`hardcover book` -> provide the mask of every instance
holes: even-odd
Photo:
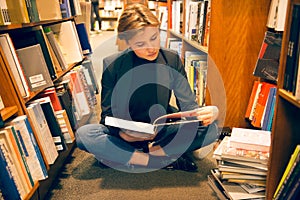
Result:
[[[258,77],[273,81],[277,81],[278,77],[278,74],[279,60],[281,48],[282,38],[282,33],[275,33],[270,31],[266,31],[265,35],[259,54],[253,74]]]
[[[232,130],[231,136],[229,139],[229,146],[235,148],[240,149],[251,150],[256,151],[269,152],[271,141],[271,132],[269,131],[251,129],[243,128],[238,128],[234,127]]]
[[[59,125],[51,102],[50,97],[44,97],[35,100],[32,102],[39,102],[41,106],[45,116],[45,118],[48,124],[52,137],[58,151],[63,151],[67,149],[66,143],[65,143],[61,129]]]
[[[25,157],[28,164],[29,169],[32,175],[34,181],[44,180],[48,177],[48,173],[44,162],[40,151],[38,146],[30,124],[26,115],[22,115],[15,118],[11,121],[11,125],[15,127],[16,131],[19,133],[18,138],[23,145],[23,148],[26,149]]]
[[[39,91],[53,85],[44,57],[41,48],[39,44],[35,45],[16,50],[26,77],[27,81],[32,92],[33,91]]]
[[[30,91],[24,72],[22,68],[18,57],[17,56],[16,51],[10,37],[8,33],[6,33],[0,35],[0,43],[3,50],[6,58],[15,80],[17,84],[19,90],[23,98],[29,97],[30,93]]]
[[[13,163],[11,163],[11,158],[8,151],[7,152],[7,147],[4,145],[0,139],[0,175],[1,179],[0,184],[0,189],[2,194],[2,198],[0,194],[0,199],[12,199],[20,200],[21,198],[19,191],[18,185],[17,185],[16,181],[19,181],[16,179],[17,174],[13,168]]]
[[[35,127],[36,132],[35,136],[38,141],[41,151],[42,154],[47,165],[50,165],[54,163],[58,156],[58,152],[54,143],[51,132],[40,104],[39,102],[33,103],[32,102],[27,106],[27,110],[34,127]]]

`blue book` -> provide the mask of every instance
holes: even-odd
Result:
[[[84,55],[87,55],[92,53],[92,49],[90,44],[88,35],[85,25],[85,23],[78,23],[80,24],[76,24],[76,28],[79,39],[81,45],[82,51]]]
[[[262,125],[262,130],[267,130],[267,126],[270,116],[271,118],[270,114],[271,112],[271,108],[274,98],[275,93],[276,95],[276,88],[274,87],[269,89],[271,90],[269,91],[267,103],[265,109],[264,119]]]
[[[5,148],[3,145],[5,144],[0,143],[0,186],[1,191],[4,198],[5,199],[11,199],[16,200],[21,199],[20,195],[15,182],[13,178],[13,176],[11,172],[10,167],[6,159],[7,155],[7,151],[5,154]]]
[[[274,116],[275,105],[276,99],[276,91],[278,90],[276,90],[274,95],[273,98],[272,104],[271,106],[270,115],[267,125],[267,130],[271,131],[272,127],[272,124]]]
[[[63,0],[61,4],[60,2],[60,8],[62,16],[62,18],[68,18],[72,17],[70,6],[70,4],[69,0]]]
[[[32,129],[27,117],[24,120],[26,124],[30,137],[32,143],[38,159],[38,161],[41,167],[44,177],[45,178],[49,177],[48,176],[48,174],[47,169],[45,164],[40,150],[37,143]]]

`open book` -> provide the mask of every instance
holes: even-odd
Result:
[[[198,108],[193,110],[180,112],[169,114],[164,115],[159,117],[151,124],[152,123],[147,123],[134,121],[126,120],[114,117],[108,116],[106,116],[105,121],[105,125],[111,126],[137,132],[141,133],[150,134],[156,134],[156,130],[158,126],[162,126],[176,124],[181,124],[195,122],[200,122],[200,120],[195,117],[197,112],[203,108]],[[183,120],[179,120],[171,122],[166,122],[158,123],[165,120],[162,119],[181,119]],[[189,117],[194,117],[191,119],[185,119]]]

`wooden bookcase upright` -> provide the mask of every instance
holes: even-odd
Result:
[[[271,148],[270,152],[269,169],[267,179],[267,199],[272,199],[273,195],[289,161],[291,155],[298,144],[300,144],[300,136],[299,132],[300,128],[300,102],[295,100],[295,98],[292,93],[285,90],[283,86],[284,81],[284,77],[286,65],[286,61],[288,49],[289,38],[291,27],[292,12],[292,8],[294,4],[300,4],[300,0],[289,0],[287,10],[286,20],[285,27],[282,44],[280,62],[278,80],[278,90],[276,98],[275,112],[273,121],[272,132]]]
[[[221,125],[231,127],[248,127],[249,125],[244,116],[253,85],[253,81],[257,79],[253,76],[253,72],[266,29],[266,24],[271,0],[244,0],[246,1],[234,0],[230,1],[224,0],[211,0],[211,16],[209,38],[209,42],[208,47],[204,47],[195,43],[187,39],[181,34],[176,34],[171,30],[171,26],[169,25],[168,37],[177,37],[182,39],[182,56],[187,51],[198,51],[208,55],[208,86],[209,90],[207,96],[206,104],[213,104],[218,106],[220,110],[220,121]],[[184,33],[186,27],[184,27],[185,15],[187,8],[187,1],[183,0],[183,23],[182,32]],[[168,18],[168,22],[172,22],[172,0],[167,1],[169,14]],[[220,84],[220,80],[215,77],[221,76],[221,81],[224,85]],[[226,92],[222,94],[223,86]]]
[[[43,90],[36,92],[31,92],[30,97],[26,98],[23,98],[18,88],[16,81],[14,80],[14,76],[4,55],[3,49],[0,46],[0,94],[3,100],[5,107],[0,113],[6,113],[5,120],[9,121],[12,117],[23,115],[27,115],[30,123],[32,124],[26,108],[26,104],[31,100],[35,98],[38,93],[43,91]],[[44,199],[48,193],[49,189],[59,173],[66,159],[70,156],[73,151],[75,147],[75,141],[71,144],[67,144],[68,149],[60,153],[54,164],[50,166],[46,163],[45,163],[48,170],[48,178],[42,181],[37,181],[32,189],[27,195],[25,199]],[[0,34],[6,33],[10,33],[10,31],[22,31],[22,29],[29,29],[36,26],[46,26],[71,20],[74,21],[74,17],[65,19],[57,20],[42,21],[35,23],[19,24],[15,24],[4,26],[0,26]],[[57,75],[57,77],[53,82],[57,81],[69,71],[81,63],[84,59],[81,61],[76,63],[70,64],[67,70]],[[89,115],[83,119],[88,120]],[[35,132],[35,128],[36,127],[32,126],[33,131]],[[38,139],[37,141],[38,145],[39,143]],[[42,155],[44,154],[41,150]]]

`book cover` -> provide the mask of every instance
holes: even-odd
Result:
[[[7,25],[11,24],[11,21],[7,5],[6,0],[0,0],[0,25]]]
[[[61,130],[60,126],[59,125],[51,102],[50,97],[42,97],[44,98],[39,98],[33,101],[34,102],[39,102],[44,113],[45,118],[49,127],[51,134],[57,150],[59,151],[63,151],[67,149]]]
[[[60,48],[60,47],[57,42],[57,40],[56,40],[54,35],[50,28],[48,29],[46,29],[45,34],[48,39],[49,42],[59,63],[61,68],[62,68],[63,71],[67,69],[68,67],[68,65],[63,54],[61,49]]]
[[[245,190],[242,188],[240,184],[230,182],[222,180],[220,171],[216,168],[215,168],[211,170],[211,173],[213,177],[219,184],[224,191],[224,192],[229,198],[230,199],[264,199],[265,197],[265,192],[263,191],[258,192],[254,193],[249,193]]]
[[[293,71],[292,86],[292,92],[295,97],[295,98],[297,101],[300,100],[300,40],[299,38],[298,43],[296,55],[296,57],[295,66]],[[299,36],[297,37],[300,37],[300,32],[299,30]]]
[[[245,162],[245,161],[249,162],[258,163],[266,167],[269,159],[269,152],[265,152],[253,150],[238,149],[229,146],[229,142],[230,138],[229,136],[225,136],[224,138],[215,150],[213,154],[213,157],[219,160],[227,160],[229,159],[233,161],[241,161]]]
[[[69,87],[69,81],[64,81],[57,83],[55,86],[57,93],[58,97],[63,108],[64,109],[65,109],[69,119],[71,126],[73,130],[76,130],[78,125],[77,120],[75,114],[75,106],[73,102],[73,97]]]
[[[40,98],[46,97],[50,97],[50,98],[54,111],[59,111],[63,109],[57,94],[55,87],[51,87],[49,88],[48,88],[44,90],[40,93],[39,93],[37,97]]]
[[[24,48],[18,49],[16,51],[23,69],[28,83],[31,90],[32,91],[39,91],[53,85],[45,60],[43,55],[42,50],[39,44],[31,46],[29,46]]]
[[[25,168],[23,161],[21,157],[22,157],[17,144],[11,131],[7,129],[1,129],[0,132],[0,142],[2,139],[3,143],[6,143],[7,150],[11,156],[13,162],[16,168],[17,177],[19,177],[19,186],[20,190],[19,191],[23,199],[26,196],[31,189],[28,175]]]
[[[36,1],[38,0],[25,0],[26,2],[27,9],[30,22],[34,23],[35,22],[39,22],[40,20],[39,14],[37,9],[37,5]]]
[[[53,32],[61,48],[63,54],[68,64],[71,64],[82,61],[83,57],[82,49],[79,40],[77,32],[73,21],[67,21],[60,23],[49,26]]]
[[[244,128],[238,128],[234,127],[232,130],[231,136],[229,139],[229,146],[235,148],[243,149],[248,150],[252,150],[265,152],[269,152],[270,147],[271,143],[271,132],[269,131],[260,130]]]
[[[26,23],[30,23],[30,19],[29,18],[25,0],[8,0],[10,1],[6,1],[9,12],[10,17],[12,25],[13,24],[19,24]]]
[[[299,163],[300,153],[300,145],[297,145],[294,150],[294,151],[290,157],[289,161],[286,167],[278,185],[274,193],[273,198],[274,199],[278,199],[285,186],[287,183],[288,178],[293,171],[293,170],[296,166],[297,163]]]
[[[25,29],[21,31],[18,31],[10,32],[10,35],[12,39],[14,45],[16,49],[26,48],[27,47],[39,44],[42,50],[43,56],[45,60],[48,70],[52,80],[56,78],[57,78],[56,72],[55,70],[55,66],[50,53],[49,46],[47,43],[45,34],[44,33],[42,26],[35,26],[29,29]]]
[[[286,65],[284,75],[284,79],[283,88],[288,91],[292,91],[292,83],[294,74],[293,73],[295,69],[297,54],[298,46],[297,48],[299,38],[300,20],[299,12],[300,8],[300,5],[295,4],[292,8],[292,13],[291,26],[289,35],[288,40],[288,48],[286,58]]]
[[[19,59],[17,56],[16,51],[10,37],[8,33],[5,33],[0,35],[0,43],[2,48],[4,52],[4,54],[7,60],[12,73],[17,84],[19,90],[23,98],[29,97],[30,93],[30,91],[24,72],[19,61]]]
[[[100,91],[98,82],[95,74],[95,70],[93,66],[93,64],[91,59],[88,58],[86,59],[82,62],[82,65],[84,68],[87,69],[90,79],[91,83],[88,84],[92,85],[93,89],[95,92],[95,94],[99,94]],[[85,73],[86,73],[86,71],[85,69]]]
[[[21,200],[21,195],[17,183],[17,177],[16,170],[14,167],[14,163],[11,162],[12,158],[10,156],[4,143],[1,142],[4,142],[0,140],[0,175],[1,179],[0,183],[0,187],[3,199],[12,199]]]
[[[67,116],[66,110],[55,111],[56,117],[57,115],[58,122],[62,130],[63,135],[66,142],[67,143],[73,143],[75,139],[75,136],[73,130],[69,121],[68,114]]]
[[[39,144],[40,149],[46,164],[49,165],[54,164],[54,163],[58,156],[58,152],[55,145],[53,138],[44,114],[42,109],[40,103],[36,102],[37,103],[29,102],[31,103],[27,106],[27,110],[30,118],[36,131],[35,132],[35,136]]]
[[[275,105],[276,93],[277,89],[278,88],[275,87],[271,88],[269,94],[265,109],[262,125],[262,130],[272,131],[269,129],[268,125],[271,119],[272,121],[274,112],[272,112],[273,106]]]
[[[246,119],[249,119],[252,107],[253,107],[254,101],[257,91],[259,83],[259,81],[254,81],[250,97],[248,102],[246,111],[245,116]]]
[[[84,116],[89,114],[91,110],[90,109],[87,97],[83,87],[82,82],[80,78],[79,72],[77,70],[73,70],[69,72],[65,78],[69,78],[70,82],[68,83],[72,85],[73,86],[69,88],[72,92],[73,99],[76,107],[76,111],[80,119]]]
[[[62,18],[70,18],[72,16],[70,7],[70,3],[69,0],[63,0],[60,4],[60,11],[61,9]]]
[[[199,18],[198,27],[198,31],[197,29],[198,35],[197,42],[202,45],[203,45],[204,41],[203,42],[204,38],[204,34],[205,30],[207,9],[208,5],[208,1],[204,1],[200,2],[200,4]]]
[[[264,112],[264,111],[269,94],[270,90],[272,87],[276,87],[276,85],[270,83],[264,82],[262,82],[262,85],[261,90],[258,97],[254,112],[253,117],[251,123],[254,127],[261,128],[262,126],[262,124],[261,123]]]
[[[13,126],[9,125],[4,128],[9,131],[12,136],[15,141],[15,142],[17,145],[17,149],[20,153],[21,157],[20,162],[22,162],[24,166],[25,171],[24,172],[27,176],[26,175],[26,180],[29,186],[30,190],[32,189],[35,184],[35,182],[34,180],[31,172],[27,161],[26,159],[27,149],[21,136],[21,134],[19,130],[15,130],[17,129]]]
[[[209,185],[216,194],[218,198],[218,199],[222,200],[226,200],[230,198],[230,197],[227,196],[226,192],[223,188],[221,184],[216,180],[215,179],[213,176],[214,175],[208,175],[208,183]]]
[[[78,23],[77,25],[76,23],[76,28],[81,46],[82,51],[84,55],[88,55],[92,53],[92,50],[88,35],[86,28],[85,23]]]
[[[47,170],[45,165],[40,151],[38,146],[30,124],[26,115],[22,115],[13,119],[10,124],[20,133],[18,139],[23,142],[24,146],[25,157],[30,171],[33,179],[35,181],[43,180],[47,178],[48,176]]]
[[[279,61],[281,48],[282,38],[282,33],[277,33],[269,31],[266,31],[262,45],[259,54],[253,74],[255,76],[269,80],[277,82],[278,76]]]
[[[62,19],[62,18],[59,1],[55,0],[36,0],[37,8],[39,15],[41,21],[50,20],[57,20]],[[50,8],[52,9],[49,9]]]

